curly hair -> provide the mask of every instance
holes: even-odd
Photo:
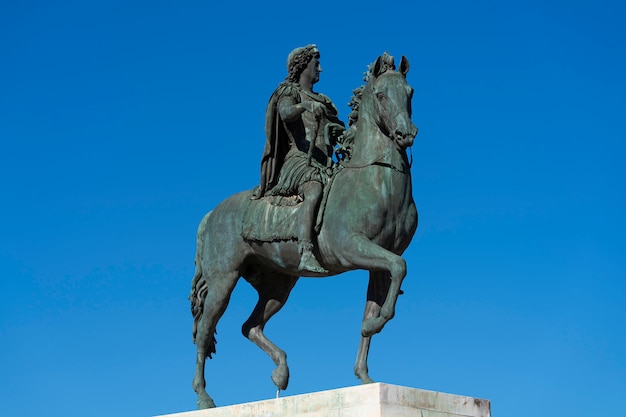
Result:
[[[290,82],[298,82],[300,76],[302,72],[313,58],[320,58],[320,53],[315,44],[309,44],[309,45],[297,48],[290,52],[287,59],[287,65],[288,73],[286,80]]]

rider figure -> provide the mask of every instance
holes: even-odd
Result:
[[[276,89],[270,98],[267,108],[265,122],[266,142],[261,165],[261,181],[253,196],[255,200],[266,195],[276,195],[287,196],[300,195],[303,199],[299,212],[299,249],[301,257],[298,269],[322,273],[327,272],[319,263],[312,252],[313,244],[313,228],[323,191],[323,186],[328,182],[333,149],[337,139],[345,130],[344,125],[337,117],[337,110],[329,98],[312,90],[313,85],[319,80],[319,75],[322,70],[319,61],[319,51],[314,44],[292,50],[287,59],[288,76]]]

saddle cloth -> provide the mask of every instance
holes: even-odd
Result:
[[[301,206],[302,199],[296,196],[292,197],[267,196],[256,200],[250,200],[243,217],[242,226],[242,237],[247,240],[266,242],[297,240],[298,236],[298,220],[297,209]]]

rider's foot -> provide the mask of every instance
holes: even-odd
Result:
[[[302,252],[300,262],[298,268],[298,270],[302,271],[306,271],[320,273],[327,273],[328,271],[321,266],[311,251],[306,250]]]

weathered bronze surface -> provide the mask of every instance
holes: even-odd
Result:
[[[279,390],[287,389],[289,374],[285,352],[271,342],[262,332],[267,321],[282,308],[299,277],[326,277],[357,269],[369,270],[370,277],[358,351],[354,373],[364,383],[373,382],[368,374],[367,359],[371,337],[393,318],[401,284],[406,274],[406,264],[401,255],[410,243],[417,226],[417,213],[412,195],[410,165],[406,149],[412,145],[418,130],[411,120],[411,103],[413,91],[405,79],[410,65],[404,56],[397,72],[392,56],[385,53],[370,66],[365,78],[366,85],[354,91],[348,131],[338,118],[336,108],[328,97],[313,91],[313,86],[320,77],[319,52],[313,44],[294,50],[288,57],[288,77],[277,88],[269,101],[266,113],[266,144],[261,166],[261,184],[253,190],[240,192],[221,203],[201,220],[197,236],[196,268],[190,296],[194,319],[193,336],[197,349],[196,368],[193,387],[198,395],[198,408],[216,407],[205,389],[204,362],[214,354],[216,325],[226,309],[231,293],[241,276],[258,291],[259,301],[242,328],[243,335],[267,353],[276,364],[271,378]]]

